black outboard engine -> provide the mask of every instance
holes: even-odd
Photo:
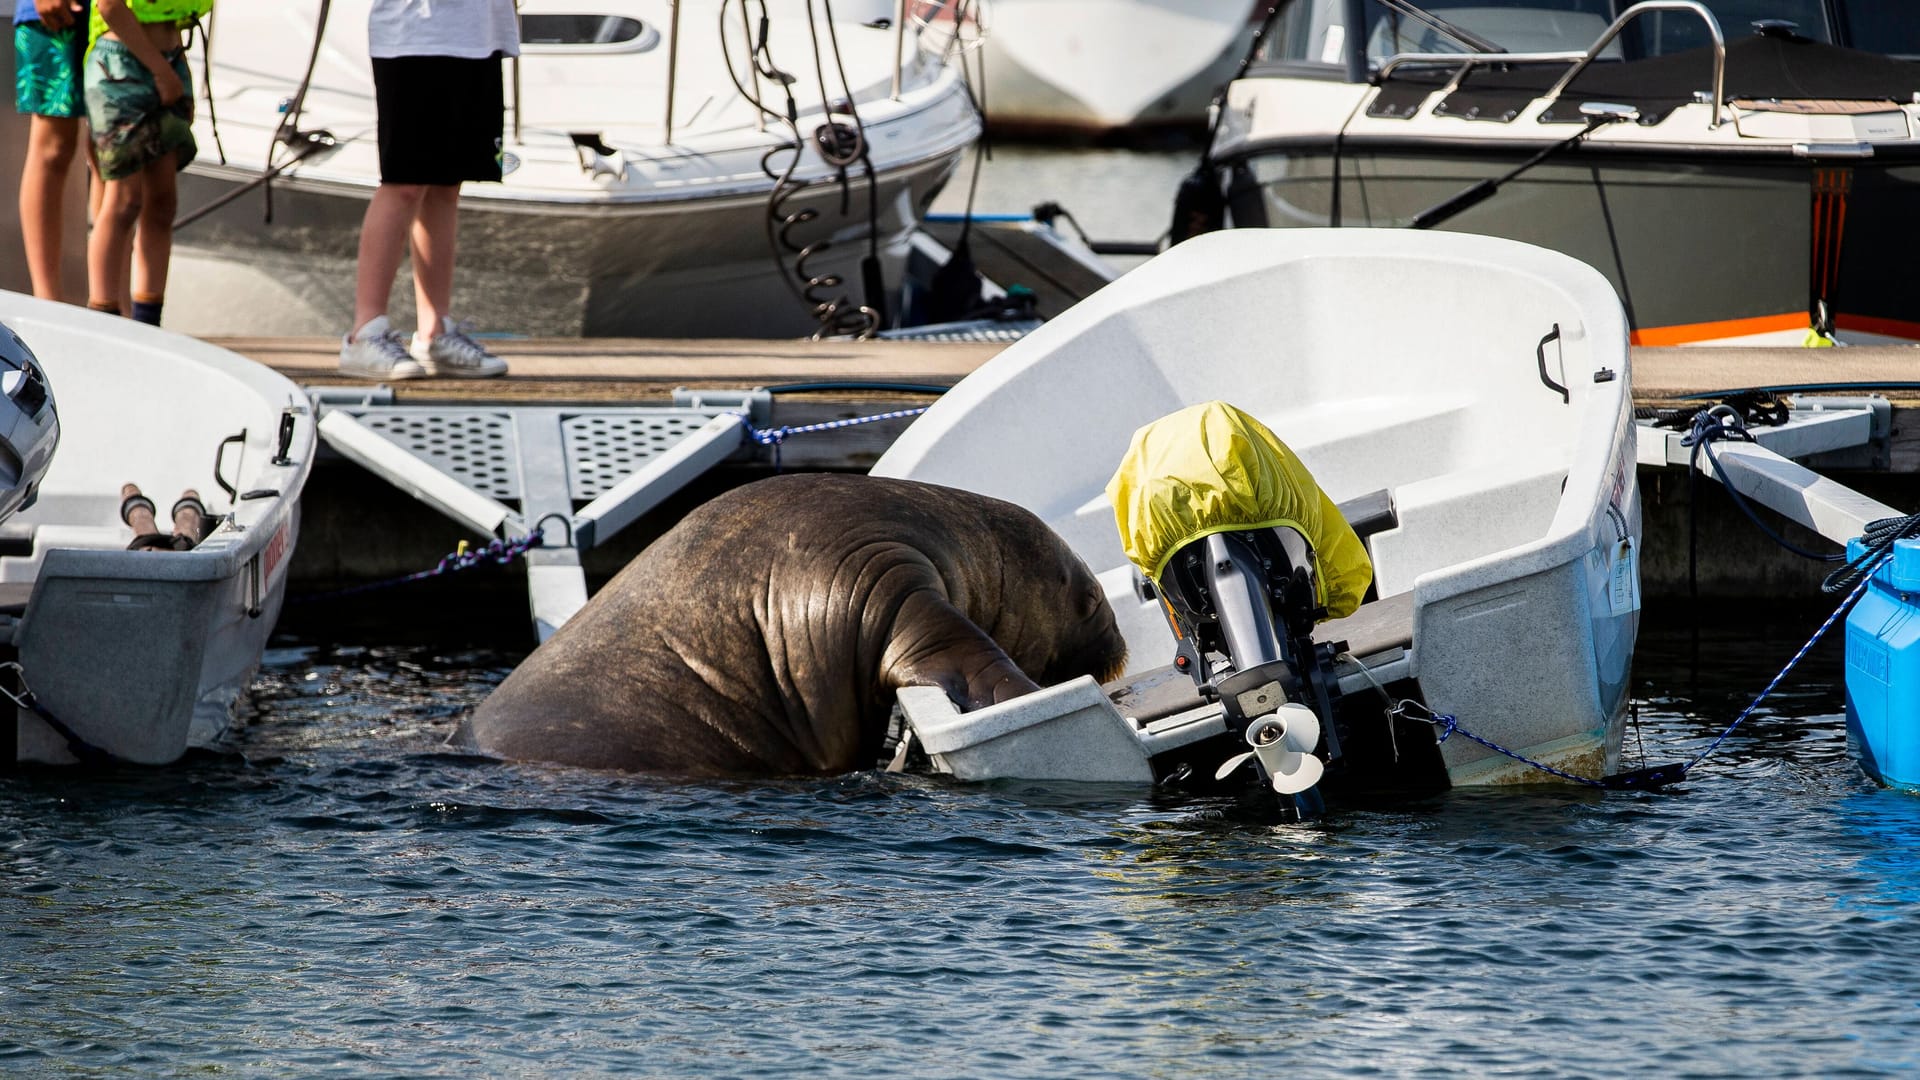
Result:
[[[1279,794],[1292,797],[1304,813],[1320,809],[1315,785],[1341,749],[1333,725],[1338,688],[1335,647],[1314,641],[1315,624],[1356,611],[1371,583],[1372,566],[1364,545],[1297,455],[1255,417],[1219,400],[1186,407],[1139,428],[1107,488],[1124,552],[1141,576],[1142,596],[1158,593],[1177,642],[1174,667],[1192,678],[1201,698],[1222,705],[1228,730],[1250,749],[1221,765],[1214,779],[1224,780],[1251,758]]]
[[[1228,761],[1219,772],[1221,779],[1255,756],[1280,793],[1295,796],[1303,812],[1318,811],[1313,790],[1323,765],[1340,757],[1338,738],[1331,721],[1339,689],[1334,673],[1335,649],[1313,641],[1313,626],[1327,615],[1316,599],[1311,548],[1301,533],[1285,526],[1214,532],[1175,551],[1158,581],[1169,620],[1179,643],[1174,666],[1191,677],[1203,699],[1222,703],[1230,730],[1241,735],[1252,749]]]

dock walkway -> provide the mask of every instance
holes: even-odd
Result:
[[[775,396],[770,424],[796,426],[927,405],[934,397],[911,386],[949,387],[1002,350],[1004,344],[758,340],[508,339],[488,343],[512,365],[508,377],[484,380],[425,379],[391,384],[396,405],[665,405],[676,387],[699,389],[818,386]],[[1877,346],[1813,350],[1769,348],[1636,348],[1633,355],[1636,404],[1669,408],[1691,397],[1758,387],[1846,394],[1883,393],[1893,404],[1893,434],[1879,475],[1861,477],[1866,491],[1895,506],[1920,504],[1920,347]],[[317,471],[308,488],[308,522],[293,569],[303,588],[326,587],[402,573],[430,564],[461,534],[448,521],[384,484],[368,485],[359,469],[344,461]],[[1715,558],[1697,582],[1702,593],[1745,594],[1756,588],[1793,589],[1812,571],[1781,560],[1730,507],[1715,507],[1712,546],[1740,557]],[[1686,486],[1656,471],[1642,483],[1648,509],[1649,559],[1642,569],[1649,593],[1669,592],[1688,582]],[[911,420],[895,419],[786,442],[780,452],[784,469],[866,469],[881,455]],[[213,342],[273,367],[302,386],[375,386],[342,376],[337,371],[337,343],[329,339],[226,338]],[[698,501],[771,470],[771,459],[758,466],[733,466],[690,488],[607,550],[588,553],[587,568],[600,576],[611,572]]]

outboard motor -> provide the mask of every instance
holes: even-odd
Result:
[[[0,521],[32,505],[38,495],[38,486],[51,461],[60,436],[53,395],[44,373],[30,349],[11,329],[0,323]]]
[[[1326,765],[1341,755],[1332,710],[1339,695],[1334,646],[1314,642],[1313,627],[1327,618],[1352,613],[1371,581],[1371,564],[1359,539],[1295,455],[1257,420],[1226,403],[1212,402],[1175,413],[1137,431],[1127,460],[1108,487],[1127,554],[1159,597],[1177,642],[1174,666],[1193,679],[1201,698],[1222,704],[1228,725],[1250,748],[1222,764],[1217,780],[1255,759],[1273,788],[1307,814],[1321,809],[1316,787]]]

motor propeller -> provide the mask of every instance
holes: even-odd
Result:
[[[1309,790],[1321,780],[1326,765],[1314,754],[1321,737],[1321,723],[1311,709],[1297,703],[1285,703],[1274,713],[1260,718],[1249,724],[1244,738],[1252,749],[1228,760],[1217,770],[1215,780],[1223,780],[1249,760],[1256,758],[1275,791],[1283,795],[1293,795]]]

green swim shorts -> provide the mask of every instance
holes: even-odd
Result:
[[[152,73],[119,41],[103,39],[95,43],[84,66],[84,94],[92,144],[100,176],[107,181],[125,180],[170,155],[175,156],[176,168],[184,169],[197,155],[197,145],[191,130],[193,103],[190,78],[183,51],[175,51],[167,58],[187,91],[174,105],[162,108]]]
[[[84,115],[81,69],[87,34],[83,23],[61,31],[50,31],[39,20],[14,24],[16,109],[19,113],[57,118],[76,118]]]

